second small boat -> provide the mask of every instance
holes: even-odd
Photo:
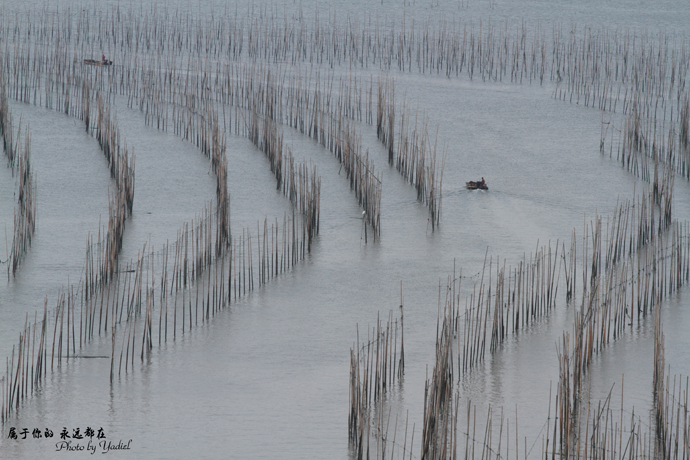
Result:
[[[84,58],[83,63],[87,65],[104,66],[108,66],[112,65],[112,61],[110,60],[106,60],[104,56],[103,59],[99,61],[98,60],[90,59],[85,59]]]

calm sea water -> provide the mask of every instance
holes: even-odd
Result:
[[[123,458],[349,458],[347,425],[349,350],[360,331],[398,307],[401,280],[405,299],[406,376],[389,397],[391,424],[416,423],[416,440],[420,435],[425,377],[433,365],[439,289],[455,266],[463,270],[465,290],[470,293],[487,251],[514,264],[541,245],[567,240],[597,213],[608,216],[619,199],[631,198],[644,184],[599,153],[601,111],[555,100],[551,85],[516,85],[409,73],[395,76],[397,96],[404,95],[429,116],[429,125],[448,152],[444,170],[441,228],[431,232],[425,207],[416,201],[416,193],[387,163],[387,155],[372,126],[361,125],[362,142],[383,174],[381,242],[365,244],[361,232],[360,209],[332,154],[288,128],[283,132],[296,157],[314,162],[322,179],[320,232],[308,260],[202,325],[155,350],[148,360],[110,384],[108,359],[73,359],[63,364],[3,428],[0,451],[1,458],[53,458],[86,455],[90,452],[58,452],[53,440],[7,440],[7,427],[64,429],[102,427],[109,441],[130,443],[131,449],[108,453]],[[97,144],[77,120],[49,110],[12,102],[13,115],[31,125],[33,166],[38,186],[37,231],[16,277],[0,284],[0,352],[9,357],[27,316],[42,308],[45,297],[52,307],[60,289],[82,277],[87,235],[97,233],[108,213],[108,191],[115,188]],[[538,24],[548,31],[555,24],[683,34],[690,12],[682,2],[606,1],[551,2],[514,1],[338,3],[320,2],[288,2],[261,7],[240,5],[237,14],[311,14],[382,18],[399,21],[401,17],[434,23],[440,19]],[[142,114],[117,101],[119,128],[136,155],[135,213],[127,223],[121,261],[135,257],[145,243],[158,249],[215,197],[215,183],[206,158],[190,143],[145,125]],[[568,328],[573,309],[561,300],[550,317],[509,338],[498,352],[460,382],[461,394],[483,410],[502,406],[514,421],[517,410],[520,434],[532,459],[540,454],[550,388],[559,379],[555,343]],[[587,379],[593,402],[624,385],[626,407],[642,414],[651,408],[653,325],[649,320],[597,355]],[[275,189],[266,158],[243,137],[227,137],[232,227],[255,226],[257,220],[281,218],[290,205]],[[684,328],[690,321],[687,292],[682,291],[663,305],[666,357],[673,373],[690,373],[689,340]],[[5,167],[0,170],[0,224],[11,238],[16,181]],[[675,182],[674,218],[690,218],[690,184],[680,179]],[[231,8],[222,3],[179,3],[166,5],[202,17]],[[110,342],[106,336],[90,345],[83,355],[109,355]],[[490,184],[490,193],[466,191],[464,182],[484,176]],[[61,2],[47,7],[80,8],[77,2]],[[11,2],[2,7],[5,12],[20,6]],[[0,244],[0,260],[7,258]]]

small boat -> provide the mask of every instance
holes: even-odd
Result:
[[[89,59],[85,59],[84,58],[83,63],[87,65],[104,66],[108,66],[112,65],[112,61],[108,60],[99,60]]]
[[[488,190],[488,188],[487,184],[483,181],[469,181],[471,182],[466,182],[466,188],[470,190]]]

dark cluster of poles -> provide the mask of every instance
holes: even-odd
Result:
[[[459,393],[453,391],[454,375],[453,353],[454,331],[454,318],[456,314],[452,291],[448,289],[440,328],[437,319],[436,360],[431,376],[425,383],[422,435],[421,458],[428,459],[440,459],[449,458],[457,450],[458,444],[457,417],[460,402]]]
[[[690,382],[687,376],[674,375],[671,382],[671,375],[666,375],[664,351],[664,336],[660,316],[660,310],[657,305],[655,309],[654,354],[654,369],[653,380],[655,431],[656,436],[654,446],[660,457],[675,460],[688,458],[687,445],[687,439],[690,434],[688,430],[688,391]]]
[[[376,410],[376,404],[385,401],[390,392],[394,391],[396,377],[400,383],[404,373],[403,297],[401,285],[400,321],[390,310],[385,326],[379,318],[368,336],[365,344],[359,343],[359,328],[357,328],[357,340],[350,352],[349,405],[348,425],[350,441],[357,459],[370,458],[372,447],[375,451],[376,458],[386,458],[386,438],[390,421],[390,414],[386,417],[385,411],[380,409]],[[403,454],[407,449],[407,422],[403,447]],[[374,445],[370,446],[372,430],[377,441]],[[397,430],[397,416],[396,416],[394,434]],[[409,449],[411,450],[414,439],[412,437]],[[395,439],[392,444],[395,448]]]
[[[8,281],[10,276],[10,272],[15,275],[23,255],[27,252],[31,244],[36,225],[36,184],[30,162],[30,134],[26,132],[24,146],[19,155],[18,170],[19,187],[18,188],[18,199],[17,208],[14,214],[14,227],[13,238],[8,262]]]
[[[0,55],[0,135],[2,136],[3,148],[7,161],[7,167],[11,170],[13,176],[15,172],[18,154],[18,147],[15,145],[19,139],[19,130],[15,138],[15,134],[13,131],[13,122],[12,113],[8,105],[7,92],[5,83],[6,79],[3,71],[2,62],[2,58]]]
[[[379,75],[377,85],[377,114],[376,118],[377,138],[388,148],[388,158],[389,164],[393,164],[394,152],[394,136],[395,114],[395,86],[393,78],[383,78]]]

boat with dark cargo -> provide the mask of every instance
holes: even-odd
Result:
[[[488,190],[488,186],[483,178],[479,181],[472,181],[466,182],[466,188],[470,190]]]

